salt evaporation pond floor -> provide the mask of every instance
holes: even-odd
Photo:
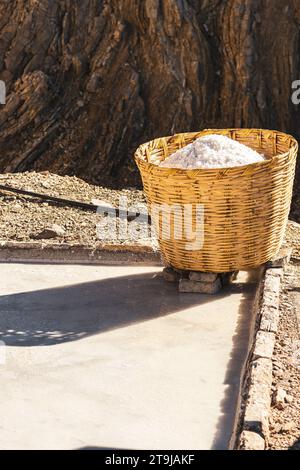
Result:
[[[175,285],[166,283],[160,276],[161,269],[157,267],[52,265],[32,264],[0,264],[0,338],[6,345],[1,347],[0,434],[0,449],[71,449],[94,448],[151,449],[222,449],[228,447],[234,420],[241,370],[246,357],[256,279],[246,283],[247,273],[242,273],[237,282],[216,296],[178,293]]]

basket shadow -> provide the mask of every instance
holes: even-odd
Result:
[[[242,291],[242,296],[239,307],[238,319],[234,335],[232,339],[232,347],[230,360],[228,364],[224,379],[224,383],[227,387],[221,405],[221,415],[218,424],[212,448],[214,450],[228,450],[233,435],[233,431],[236,418],[239,399],[240,388],[243,377],[244,366],[247,359],[250,338],[249,334],[254,317],[253,308],[257,283],[262,273],[263,268],[253,270],[248,272],[248,282],[244,287]]]
[[[76,340],[139,322],[143,322],[188,308],[212,301],[216,296],[189,294],[179,294],[176,285],[165,282],[161,277],[161,273],[144,273],[142,274],[118,277],[61,287],[13,294],[0,297],[0,338],[9,346],[34,346],[53,345]],[[221,293],[218,298],[228,294]]]

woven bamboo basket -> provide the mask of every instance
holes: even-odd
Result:
[[[282,243],[289,214],[298,146],[297,141],[291,136],[281,132],[257,129],[210,129],[199,132],[179,134],[156,139],[140,146],[134,155],[141,174],[149,211],[153,213],[153,207],[171,207],[168,227],[160,214],[156,218],[159,243],[163,259],[166,264],[179,269],[219,273],[256,267],[270,260],[278,251]],[[194,170],[174,169],[159,166],[150,162],[151,158],[161,161],[178,149],[190,143],[199,137],[212,133],[228,136],[265,155],[266,160],[254,164],[223,169],[198,169]],[[174,227],[178,227],[178,217],[184,214],[177,208],[192,207],[192,216],[184,220],[182,232],[175,231]],[[200,225],[199,210],[203,207],[202,220],[202,243],[191,243],[191,234],[196,233]]]

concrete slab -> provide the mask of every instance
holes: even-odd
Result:
[[[245,276],[216,296],[177,293],[177,286],[163,281],[158,267],[134,267],[10,264],[0,264],[0,339],[6,343],[6,363],[1,365],[0,412],[0,449],[76,449],[88,447],[102,448],[153,449],[194,449],[227,448],[233,424],[241,370],[245,360],[255,281],[251,284],[245,283]]]

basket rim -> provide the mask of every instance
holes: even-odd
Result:
[[[141,162],[159,170],[161,172],[170,174],[170,173],[186,175],[187,171],[191,175],[200,173],[198,172],[212,173],[219,172],[226,173],[231,170],[235,170],[240,169],[244,171],[248,168],[254,169],[258,168],[262,168],[271,164],[276,160],[284,159],[290,155],[292,150],[298,152],[299,146],[297,139],[290,134],[280,131],[270,129],[252,128],[206,128],[199,131],[193,131],[177,133],[167,136],[158,137],[142,144],[138,147],[134,154],[135,163]],[[184,135],[201,133],[209,131],[217,133],[221,131],[239,132],[243,131],[248,132],[269,132],[286,137],[290,138],[293,143],[289,150],[283,153],[274,155],[262,161],[249,164],[227,167],[203,168],[189,169],[165,167],[162,167],[154,163],[147,161],[139,156],[138,154],[142,149],[147,147],[150,144],[161,139],[170,139],[170,138]]]

